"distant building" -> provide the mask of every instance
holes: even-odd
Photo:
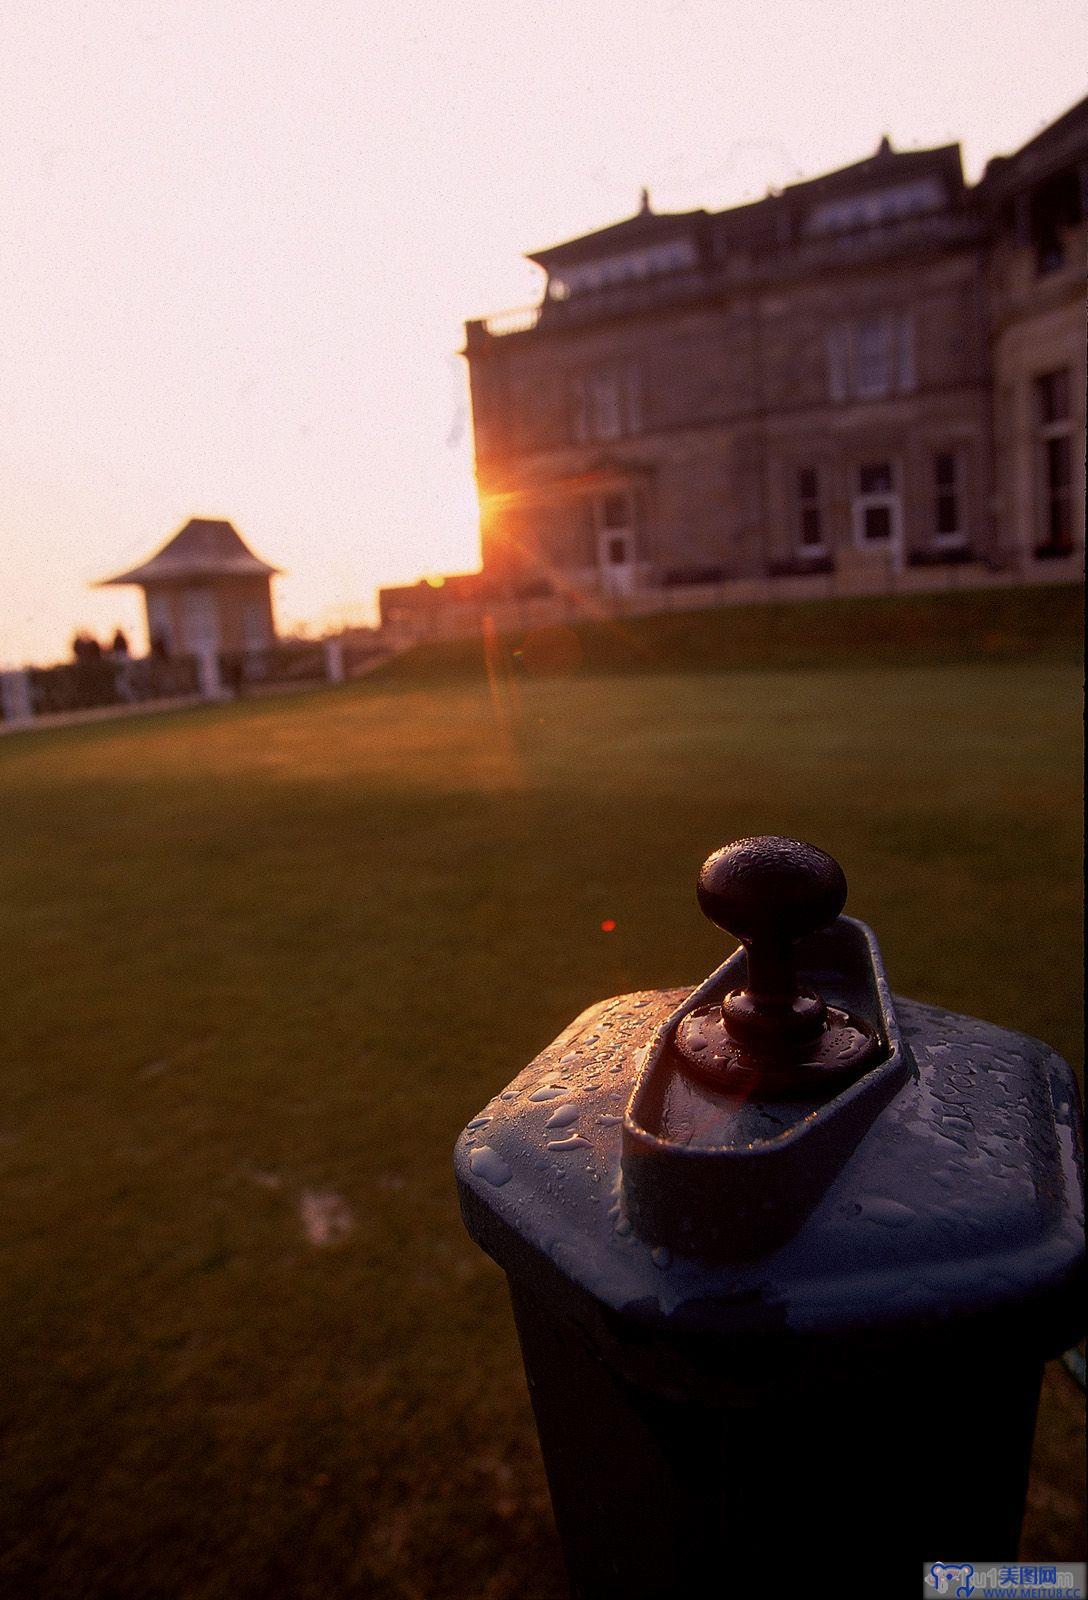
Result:
[[[897,153],[885,138],[870,159],[723,213],[654,214],[646,198],[633,218],[530,256],[547,274],[542,302],[531,309],[466,325],[480,499],[483,595],[623,595],[647,587],[864,569],[877,585],[904,567],[972,561],[1008,569],[1046,561],[1075,570],[1084,548],[1084,278],[1088,135],[1087,99],[1013,156],[992,161],[974,189],[964,185],[958,145]],[[435,608],[445,591],[419,587],[382,591],[383,616]]]
[[[280,570],[255,556],[228,520],[190,519],[148,562],[103,581],[103,585],[138,585],[144,590],[149,638],[153,648],[158,644],[171,654],[202,654],[213,651],[236,652],[260,650],[275,641],[275,628],[271,596],[271,578]]]

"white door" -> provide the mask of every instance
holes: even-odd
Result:
[[[258,651],[264,649],[270,642],[266,609],[260,601],[248,600],[243,605],[242,618],[244,647],[246,651]]]
[[[172,611],[168,595],[159,591],[149,590],[146,595],[148,622],[149,644],[153,649],[156,643],[169,652],[175,648]]]
[[[883,552],[892,570],[899,570],[902,565],[902,523],[901,500],[895,486],[895,476],[892,462],[878,461],[861,466],[857,478],[857,490],[853,504],[855,545],[860,549]]]
[[[212,591],[206,588],[185,589],[182,594],[182,610],[184,635],[183,648],[187,651],[198,655],[218,650],[220,641],[218,612]]]
[[[632,594],[637,585],[636,550],[631,499],[626,493],[606,494],[598,501],[596,511],[598,564],[602,588],[606,593],[619,596]]]

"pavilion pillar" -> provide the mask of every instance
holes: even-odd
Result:
[[[226,697],[226,691],[221,677],[218,652],[212,648],[205,648],[195,652],[200,693],[203,698],[209,700],[219,700]]]
[[[0,672],[0,705],[4,721],[12,725],[30,722],[34,716],[29,673],[26,669],[15,669]]]
[[[346,676],[344,659],[343,640],[339,637],[328,637],[323,641],[327,682],[340,683],[344,682]]]

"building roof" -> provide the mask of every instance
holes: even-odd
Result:
[[[114,576],[101,580],[99,586],[180,582],[203,578],[270,576],[282,570],[262,560],[252,552],[229,521],[195,518],[190,520],[151,557],[144,563]]]
[[[1027,143],[1011,154],[995,156],[988,161],[980,186],[984,193],[1004,195],[1021,185],[1034,183],[1053,169],[1083,159],[1088,132],[1088,97],[1084,97],[1054,121],[1043,128]]]
[[[886,134],[873,155],[834,171],[788,185],[782,193],[792,197],[817,198],[849,192],[862,187],[870,187],[874,181],[880,183],[897,182],[937,170],[958,190],[963,184],[959,143],[913,150],[895,150]]]
[[[528,259],[545,268],[561,262],[568,263],[640,246],[673,235],[683,227],[708,216],[704,207],[690,212],[666,213],[653,212],[645,193],[639,212],[626,219],[593,232],[529,254]]]
[[[766,198],[710,213],[704,208],[686,212],[654,212],[645,191],[639,212],[619,222],[528,255],[528,259],[548,270],[596,259],[663,240],[701,226],[713,226],[717,232],[757,234],[774,226],[773,219],[782,207],[799,211],[810,205],[856,191],[931,175],[940,175],[950,199],[955,199],[964,188],[958,143],[918,150],[896,151],[884,135],[874,155],[827,174],[790,184],[781,193],[769,193]]]

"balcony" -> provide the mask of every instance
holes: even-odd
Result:
[[[696,301],[720,291],[724,283],[719,271],[709,268],[660,275],[654,278],[611,285],[596,291],[585,291],[562,300],[547,298],[537,305],[505,311],[467,324],[468,347],[474,349],[487,340],[532,332],[573,328],[586,324],[672,305]]]

